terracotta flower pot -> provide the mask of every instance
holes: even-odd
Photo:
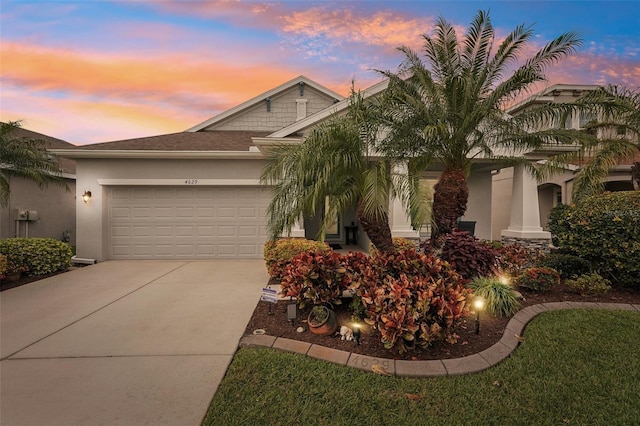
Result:
[[[310,331],[315,334],[322,335],[332,335],[337,331],[338,325],[336,316],[334,311],[324,306],[315,306],[312,310],[308,317],[308,323]],[[324,312],[320,315],[317,315],[316,309]],[[317,316],[325,316],[319,320],[318,320]]]

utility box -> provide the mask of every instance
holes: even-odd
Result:
[[[34,210],[19,209],[15,209],[15,215],[16,219],[14,220],[23,221],[37,221],[40,219],[39,216],[39,212]]]

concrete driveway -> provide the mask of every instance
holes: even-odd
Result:
[[[0,293],[0,424],[5,425],[199,425],[214,394],[231,360],[268,277],[262,260],[228,261],[112,261],[96,264]]]

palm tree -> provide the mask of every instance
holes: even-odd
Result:
[[[9,176],[14,176],[33,181],[41,188],[52,182],[64,186],[65,185],[58,162],[55,158],[49,155],[44,146],[45,142],[41,140],[18,136],[16,132],[21,126],[20,121],[14,121],[0,124],[0,206],[6,206],[9,200],[10,188],[8,180]]]
[[[275,239],[285,231],[289,232],[298,219],[304,216],[313,216],[328,199],[328,208],[317,239],[324,239],[325,229],[335,215],[353,205],[357,206],[356,215],[364,231],[378,250],[386,252],[394,251],[389,223],[388,210],[390,196],[400,197],[417,226],[424,218],[424,205],[419,194],[419,179],[413,171],[418,167],[417,162],[409,162],[408,173],[395,173],[394,162],[372,155],[373,143],[379,131],[378,104],[373,100],[365,101],[360,93],[352,93],[347,113],[342,116],[335,115],[329,120],[312,129],[301,144],[276,146],[271,151],[261,178],[262,182],[273,187],[273,196],[268,209],[268,226],[271,239]]]
[[[468,190],[467,180],[473,160],[478,157],[504,160],[511,164],[521,163],[534,172],[533,167],[521,157],[522,153],[548,143],[568,143],[577,135],[562,129],[548,129],[533,131],[543,120],[532,112],[511,119],[503,113],[504,106],[530,90],[534,84],[545,80],[545,68],[575,51],[581,42],[575,33],[566,33],[547,44],[532,57],[517,66],[518,58],[534,35],[532,27],[518,26],[496,47],[495,32],[487,12],[479,11],[463,37],[459,39],[453,26],[442,18],[438,19],[432,36],[424,34],[425,63],[416,52],[407,47],[398,48],[406,55],[398,73],[379,71],[389,78],[387,126],[389,130],[377,148],[392,158],[423,158],[429,163],[439,163],[443,169],[433,195],[433,228],[431,244],[436,251],[442,246],[445,234],[450,233],[459,217],[466,213]]]
[[[597,119],[587,125],[585,129],[598,137],[583,144],[577,156],[589,158],[587,164],[582,167],[574,182],[573,197],[574,201],[602,192],[604,188],[603,180],[608,174],[611,168],[621,160],[632,160],[640,151],[640,90],[631,90],[620,86],[610,85],[588,93],[579,99],[575,104],[574,113],[592,113]],[[632,182],[636,190],[640,188],[640,161],[632,164]]]

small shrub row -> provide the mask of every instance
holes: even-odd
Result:
[[[70,245],[61,241],[49,238],[10,238],[0,240],[0,252],[6,256],[7,260],[7,273],[19,269],[29,275],[41,275],[54,272],[67,270],[71,265],[72,249]]]
[[[265,244],[264,251],[264,257],[269,275],[275,280],[281,281],[283,277],[283,273],[284,269],[292,258],[302,253],[309,252],[327,251],[331,250],[329,246],[323,242],[313,240],[309,240],[301,238],[281,238],[281,239],[269,241]]]
[[[407,238],[399,237],[393,237],[392,239],[393,245],[396,251],[402,251],[410,249],[417,249],[418,244],[417,241],[412,240]],[[369,249],[370,256],[374,256],[378,254],[377,248],[370,242]]]

